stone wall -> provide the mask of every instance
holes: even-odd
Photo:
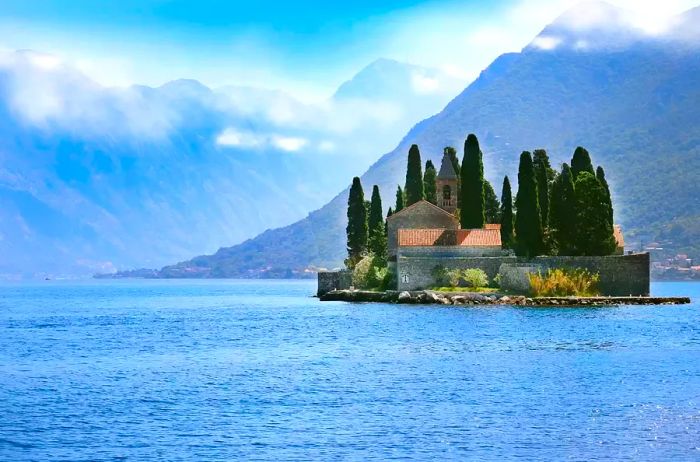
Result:
[[[529,291],[529,282],[524,286],[527,273],[540,270],[545,271],[551,268],[584,268],[600,274],[599,288],[603,296],[648,296],[650,291],[649,254],[617,255],[602,257],[540,257],[528,260],[512,256],[472,256],[467,253],[459,254],[452,247],[444,248],[425,248],[415,247],[406,252],[402,247],[397,258],[398,290],[419,290],[431,287],[434,283],[432,272],[437,265],[450,269],[480,268],[485,271],[491,281],[501,271],[505,272],[503,284],[505,290],[524,292]]]
[[[614,255],[603,257],[568,257],[564,256],[544,257],[538,257],[529,261],[505,262],[499,271],[502,273],[501,282],[503,289],[518,292],[528,292],[530,287],[527,273],[536,272],[545,272],[549,269],[556,268],[581,268],[600,275],[599,288],[602,295],[609,296],[648,296],[650,292],[650,261],[648,253],[626,255]]]
[[[319,272],[317,278],[318,282],[317,293],[319,297],[333,290],[342,290],[349,289],[352,284],[352,274],[350,271],[342,270],[340,271],[325,271]]]
[[[397,268],[398,290],[420,290],[428,288],[434,285],[433,270],[437,265],[450,270],[455,269],[478,268],[483,270],[491,280],[497,275],[501,266],[505,262],[517,263],[517,257],[505,255],[501,248],[473,248],[457,246],[451,247],[400,247],[397,259]]]

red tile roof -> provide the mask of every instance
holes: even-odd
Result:
[[[439,246],[500,247],[501,243],[499,228],[495,228],[460,230],[428,229],[400,229],[398,232],[398,246]]]

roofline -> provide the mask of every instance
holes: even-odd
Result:
[[[431,203],[425,199],[421,199],[421,200],[409,206],[404,208],[398,212],[395,213],[388,217],[387,216],[387,221],[399,215],[400,215],[416,206],[424,202],[425,203],[445,214],[455,219],[456,221],[456,217],[452,214],[434,204]]]

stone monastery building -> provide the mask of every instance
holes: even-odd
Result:
[[[441,166],[436,180],[437,190],[437,206],[424,200],[416,203],[388,217],[388,255],[390,268],[397,274],[398,290],[409,290],[434,286],[433,270],[437,267],[443,267],[447,269],[466,268],[482,268],[491,279],[498,274],[502,264],[517,265],[518,260],[511,251],[502,248],[500,232],[500,224],[486,224],[483,229],[460,229],[460,223],[455,214],[458,208],[458,176],[449,157],[445,152],[442,159]],[[616,224],[614,231],[618,246],[617,254],[621,256],[624,252],[624,242],[621,230]],[[602,260],[596,257],[583,258],[583,267]],[[559,264],[556,258],[544,258],[539,264]]]

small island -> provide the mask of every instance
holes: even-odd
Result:
[[[650,298],[650,259],[648,253],[625,253],[622,228],[614,223],[612,198],[603,167],[594,168],[589,152],[584,147],[576,147],[570,164],[564,163],[558,171],[554,170],[545,149],[521,152],[519,162],[517,194],[513,197],[509,177],[503,179],[500,201],[485,175],[478,137],[471,133],[465,140],[462,162],[453,147],[445,147],[439,171],[429,159],[423,168],[419,147],[414,144],[409,148],[405,185],[397,187],[395,203],[385,216],[379,186],[373,185],[371,200],[366,201],[361,180],[356,176],[349,191],[347,214],[347,257],[344,270],[319,272],[317,296],[323,301],[332,301],[456,304],[503,304],[537,306],[586,306],[593,305],[690,303],[687,298]]]

